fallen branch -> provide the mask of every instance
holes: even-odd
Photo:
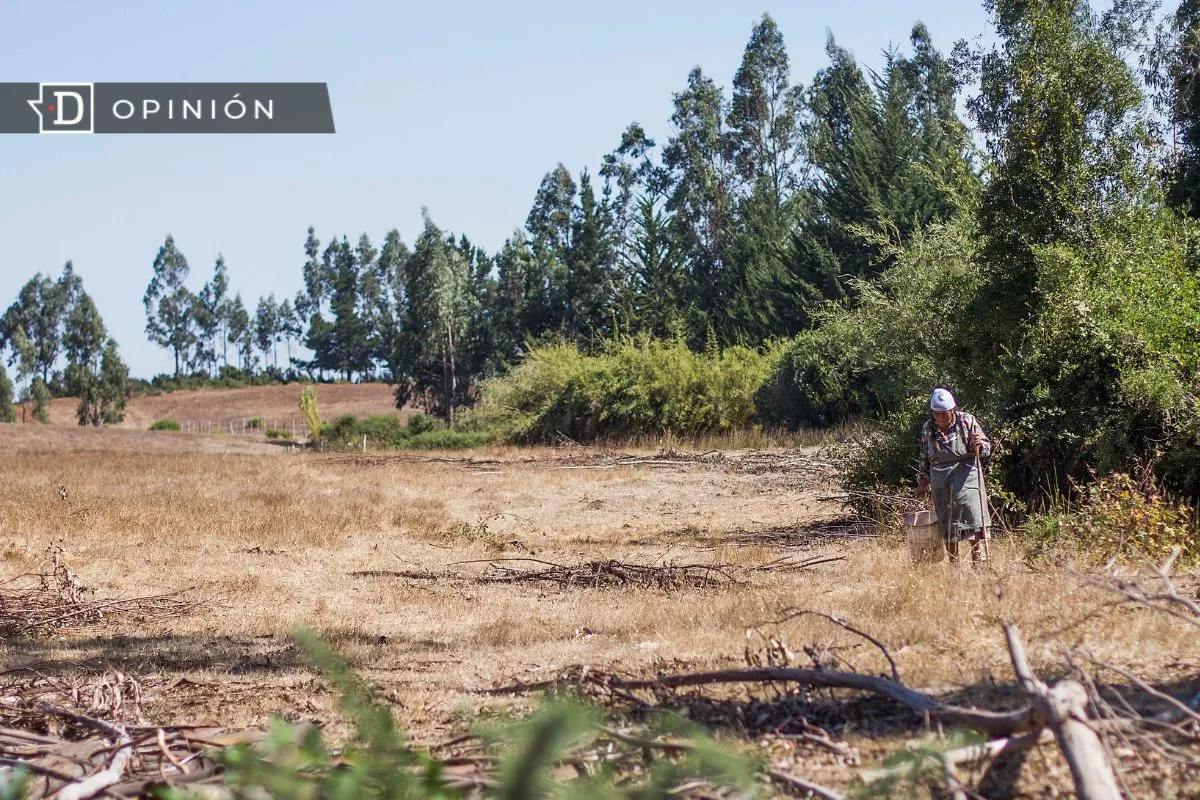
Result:
[[[59,791],[58,800],[84,800],[119,782],[132,755],[131,739],[127,732],[122,731],[117,743],[117,753],[109,765],[99,772],[95,773],[83,780],[70,784]]]
[[[1099,737],[1089,724],[1086,709],[1088,698],[1085,688],[1076,681],[1062,681],[1051,688],[1037,679],[1031,669],[1017,628],[1007,624],[1004,629],[1015,674],[1026,692],[1033,698],[1038,720],[1048,723],[1070,767],[1078,797],[1082,800],[1122,800],[1116,778]]]
[[[659,676],[651,679],[627,680],[596,671],[590,671],[580,678],[580,683],[591,683],[607,688],[627,691],[678,688],[735,683],[795,683],[816,688],[844,689],[864,691],[894,700],[915,712],[946,723],[980,731],[992,736],[1005,737],[1036,727],[1033,709],[1030,705],[1013,711],[1000,712],[942,704],[931,697],[888,678],[830,670],[772,667],[735,669]],[[565,685],[563,680],[500,687],[479,691],[484,694],[505,694],[554,689]]]
[[[800,792],[827,800],[843,800],[843,797],[832,790],[781,770],[774,768],[768,768],[766,773],[771,780],[787,788]]]

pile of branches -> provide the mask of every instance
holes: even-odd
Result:
[[[216,727],[145,725],[141,701],[164,687],[145,684],[129,675],[111,669],[101,674],[69,680],[34,673],[0,686],[0,789],[20,775],[26,776],[26,797],[71,800],[93,797],[131,797],[145,795],[152,787],[219,782],[219,767],[207,754],[212,748],[255,739],[259,734],[232,733]]]
[[[763,564],[750,566],[725,563],[693,563],[639,564],[612,559],[588,561],[576,564],[564,565],[533,558],[512,558],[483,560],[475,563],[488,563],[485,572],[475,580],[490,583],[528,583],[551,584],[564,588],[629,588],[671,591],[693,588],[708,588],[742,583],[747,575],[765,572],[795,572],[822,564],[838,561],[844,557],[822,557],[803,559],[789,555]],[[522,562],[540,565],[532,568],[508,567],[499,562]]]
[[[824,654],[805,648],[813,660],[812,667],[790,666],[795,655],[780,639],[769,638],[765,656],[747,658],[750,668],[664,674],[649,678],[633,678],[590,668],[576,670],[555,680],[516,684],[481,691],[485,694],[507,694],[534,691],[578,691],[597,699],[627,703],[648,710],[676,690],[733,684],[786,687],[791,691],[848,690],[888,700],[931,723],[973,731],[987,737],[986,742],[937,753],[936,765],[941,796],[962,800],[979,795],[965,785],[961,769],[994,764],[996,760],[1056,742],[1069,767],[1080,800],[1118,800],[1131,795],[1113,757],[1118,748],[1136,754],[1154,752],[1161,760],[1190,771],[1200,768],[1200,693],[1188,700],[1171,695],[1119,667],[1092,660],[1094,669],[1114,673],[1128,682],[1124,692],[1104,683],[1083,665],[1088,660],[1068,651],[1071,675],[1050,685],[1032,671],[1019,630],[1011,624],[1002,627],[1017,685],[1025,700],[1014,709],[996,710],[950,704],[903,683],[896,662],[884,644],[834,615],[798,610],[775,622],[810,614],[824,618],[861,637],[883,653],[889,668],[887,675],[841,669]],[[1200,630],[1200,603],[1180,592],[1169,573],[1174,556],[1156,569],[1162,589],[1149,589],[1133,581],[1095,582],[1124,597],[1119,601],[1170,615]],[[911,779],[912,764],[862,772],[863,782],[885,786],[899,779]],[[806,791],[829,800],[839,800],[837,792],[810,784]],[[1127,696],[1129,688],[1141,694],[1140,704]],[[804,732],[821,740],[823,731],[816,728]],[[842,744],[829,740],[828,750]]]
[[[42,636],[65,630],[76,630],[116,619],[136,623],[175,619],[193,612],[202,605],[201,601],[186,597],[188,590],[150,596],[97,600],[92,589],[85,586],[63,560],[61,548],[51,546],[51,569],[45,572],[21,574],[0,584],[0,637],[9,638]]]

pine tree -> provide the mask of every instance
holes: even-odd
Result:
[[[585,169],[580,179],[578,201],[572,213],[571,231],[566,259],[566,333],[582,345],[594,344],[607,338],[611,331],[612,307],[615,293],[616,259],[612,241],[612,222],[607,205],[596,200],[589,175]]]
[[[967,134],[955,111],[955,82],[948,63],[932,46],[926,27],[919,23],[912,29],[913,56],[907,57],[892,49],[885,53],[884,69],[867,77],[850,54],[829,37],[826,48],[831,64],[819,72],[807,97],[813,122],[806,142],[814,174],[797,206],[802,226],[794,233],[791,248],[794,273],[807,307],[826,299],[854,299],[853,279],[873,279],[891,267],[894,260],[882,242],[906,242],[916,229],[950,219],[969,205],[980,184],[971,166]]]
[[[355,373],[365,372],[369,366],[370,343],[368,337],[368,328],[359,312],[360,307],[359,296],[360,287],[359,258],[360,254],[370,255],[373,263],[375,251],[364,233],[357,253],[345,237],[333,247],[330,307],[332,316],[330,349],[328,365],[342,374],[348,382]]]
[[[671,235],[671,224],[660,198],[652,194],[639,195],[636,206],[637,214],[633,224],[629,249],[626,259],[629,295],[629,307],[625,315],[629,329],[626,333],[641,331],[656,337],[668,337],[674,332],[681,317],[679,305],[683,292],[685,275],[683,263],[675,241]]]
[[[151,341],[172,351],[174,358],[175,375],[180,376],[182,367],[187,364],[197,340],[194,296],[184,285],[189,272],[186,259],[176,246],[172,236],[168,235],[154,260],[153,275],[143,298],[147,319],[146,332]]]
[[[568,262],[571,245],[572,223],[577,187],[570,173],[560,162],[554,170],[543,177],[526,223],[534,258],[531,280],[539,286],[536,296],[537,303],[527,305],[531,335],[537,336],[549,330],[567,331],[571,327],[569,317],[571,312],[568,279]]]
[[[689,74],[687,88],[674,96],[674,111],[671,120],[677,131],[663,150],[663,165],[669,170],[671,189],[667,205],[677,249],[687,268],[687,293],[683,303],[689,308],[691,335],[695,343],[701,341],[710,319],[721,319],[729,298],[728,248],[733,229],[735,206],[733,169],[726,159],[727,139],[724,123],[727,109],[721,90],[697,66]]]
[[[794,334],[801,326],[802,299],[788,252],[796,215],[792,198],[799,180],[795,168],[804,155],[800,116],[803,105],[803,88],[790,82],[789,62],[782,35],[769,15],[764,15],[752,33],[733,83],[733,94],[727,118],[726,151],[741,183],[735,229],[728,246],[728,301],[723,318],[726,338],[759,341],[773,336]]]
[[[500,362],[510,365],[520,360],[524,354],[524,344],[526,335],[534,330],[539,314],[528,310],[542,307],[541,294],[544,287],[533,282],[535,271],[533,253],[523,232],[517,228],[507,240],[497,256],[497,282],[493,320],[495,349]]]

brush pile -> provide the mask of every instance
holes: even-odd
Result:
[[[140,681],[127,674],[110,669],[101,673],[67,679],[25,670],[21,676],[0,685],[0,793],[17,780],[25,780],[25,797],[76,800],[88,797],[132,797],[142,795],[155,786],[217,782],[218,766],[208,754],[212,748],[253,740],[260,734],[232,733],[215,727],[147,725],[143,716],[142,703],[171,688],[173,682],[162,679]]]
[[[0,637],[7,639],[44,636],[67,630],[77,630],[118,620],[135,623],[174,619],[192,612],[202,605],[200,601],[186,597],[187,590],[159,595],[98,600],[93,590],[85,586],[65,563],[61,547],[50,546],[51,569],[46,572],[21,574],[0,584]]]

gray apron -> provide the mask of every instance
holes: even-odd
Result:
[[[969,453],[963,436],[965,429],[957,421],[944,436],[934,422],[930,445],[930,486],[940,529],[944,539],[950,543],[966,539],[986,529],[985,516],[980,504],[980,477],[975,467],[975,456]]]

